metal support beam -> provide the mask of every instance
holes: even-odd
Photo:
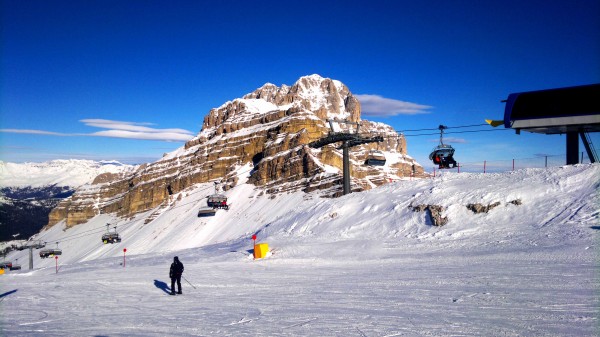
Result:
[[[342,142],[342,145],[338,149],[343,149],[343,194],[345,195],[351,193],[350,182],[351,178],[350,173],[349,148],[363,144],[375,142],[383,142],[383,136],[367,137],[363,137],[359,135],[360,123],[356,122],[340,121],[335,121],[339,123],[352,124],[356,125],[356,129],[355,133],[334,132],[333,124],[333,120],[329,119],[327,121],[330,125],[331,131],[329,135],[307,144],[312,148],[320,148],[327,145],[335,143]]]
[[[566,164],[570,165],[579,164],[579,140],[577,131],[571,131],[566,133]]]
[[[343,194],[345,195],[351,193],[350,184],[350,174],[349,153],[349,148],[348,143],[349,142],[345,141],[342,146],[343,150]]]
[[[598,159],[594,148],[589,137],[585,132],[581,131],[580,134],[581,139],[584,146],[588,155],[588,157],[591,163],[594,163],[598,161]]]
[[[29,246],[29,270],[33,270],[33,246]]]

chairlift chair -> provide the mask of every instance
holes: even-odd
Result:
[[[52,255],[53,255],[53,249],[44,249],[39,252],[39,256],[42,258],[46,258]]]
[[[62,250],[58,249],[59,248],[54,249],[50,248],[51,249],[45,249],[41,250],[39,254],[41,258],[45,258],[58,255],[62,255]]]
[[[207,206],[216,209],[223,209],[227,210],[230,208],[227,204],[227,197],[223,195],[219,194],[217,194],[217,188],[218,182],[214,182],[215,192],[213,195],[209,195],[207,198]]]
[[[111,244],[119,242],[121,242],[121,238],[120,238],[119,234],[115,233],[104,233],[102,237],[102,242],[105,244],[111,243]]]
[[[116,230],[116,225],[114,228],[114,232],[110,232],[109,229],[110,224],[107,224],[107,232],[103,234],[102,238],[102,242],[105,244],[111,243],[112,244],[119,242],[121,242],[121,239],[119,235]]]
[[[438,165],[439,169],[456,168],[457,164],[453,157],[455,150],[451,145],[445,144],[443,142],[443,130],[448,128],[445,125],[439,125],[440,133],[440,144],[433,149],[429,155],[429,159],[432,160],[434,164]]]
[[[386,162],[386,158],[383,152],[378,150],[371,150],[368,155],[365,164],[371,166],[384,166]]]
[[[212,195],[208,196],[207,203],[208,206],[213,208],[216,209],[223,209],[227,210],[230,208],[227,204],[227,197],[223,195],[217,194]]]
[[[198,217],[210,216],[214,216],[216,213],[216,209],[212,207],[203,207],[199,209],[198,213]]]
[[[58,248],[58,246],[59,242],[56,242],[57,248],[53,248],[45,249],[41,250],[39,254],[41,258],[46,258],[52,256],[62,255],[62,250]]]

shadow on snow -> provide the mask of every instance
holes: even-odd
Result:
[[[172,293],[170,288],[167,284],[167,283],[157,280],[154,280],[154,286],[168,294]]]
[[[0,294],[0,298],[2,298],[6,296],[10,295],[18,291],[16,290],[18,289],[14,289],[14,290],[9,291],[2,294]]]

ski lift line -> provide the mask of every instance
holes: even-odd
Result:
[[[464,128],[473,127],[486,126],[490,124],[484,123],[482,124],[465,125],[461,126],[451,126],[445,127],[445,129]],[[398,133],[407,132],[426,131],[428,131],[439,130],[439,126],[438,128],[427,128],[423,129],[405,130],[397,131]]]
[[[464,131],[448,132],[444,132],[445,135],[450,134],[472,133],[483,132],[502,131],[509,131],[512,129],[492,129],[488,130],[468,130]],[[423,134],[404,135],[405,137],[418,136],[424,136],[439,135],[439,133],[425,133]]]
[[[180,204],[176,206],[171,207],[171,209],[174,209],[182,207],[187,205],[196,203],[196,201],[191,201],[186,203]],[[200,190],[196,191],[189,193],[189,195],[201,192],[210,189],[210,187],[206,187],[208,188],[198,189]],[[242,171],[238,173],[238,176],[243,174],[251,172],[255,168],[250,168],[252,169]]]
[[[410,134],[398,133],[397,135],[379,134],[385,139],[394,139],[404,137],[430,136],[435,135],[439,135],[439,132],[435,133],[428,133],[414,134]],[[450,132],[444,132],[444,135],[451,134],[473,133],[482,132],[503,131],[511,131],[511,129],[492,129],[486,130],[488,129],[484,130],[469,130]]]
[[[106,227],[106,225],[102,225],[102,227],[93,228],[79,233],[64,237],[60,242],[66,242],[82,238],[83,237],[94,235],[105,232],[107,230],[103,227]],[[130,225],[140,220],[133,220],[128,222],[117,224],[121,228]],[[203,188],[193,192],[189,193],[189,195],[209,190],[215,187],[209,187]],[[186,203],[172,207],[172,209],[178,208],[187,205],[192,204],[197,202],[195,200],[190,202]],[[252,169],[242,171],[237,175],[242,174],[250,172],[255,168],[250,168]],[[42,241],[47,242],[42,239],[37,239]]]

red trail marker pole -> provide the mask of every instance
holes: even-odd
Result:
[[[123,250],[124,254],[123,261],[123,266],[125,269],[126,261],[125,255],[127,250],[125,247]]]
[[[257,238],[256,234],[254,234],[252,235],[253,243],[253,255],[255,259],[256,257],[256,240]]]

